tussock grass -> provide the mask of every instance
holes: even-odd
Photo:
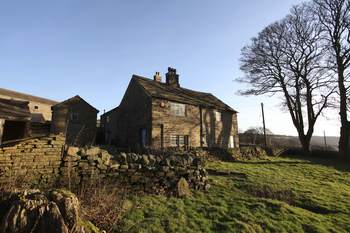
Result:
[[[350,166],[322,159],[278,158],[231,163],[221,162],[209,162],[208,168],[219,171],[232,171],[231,175],[210,175],[211,189],[207,192],[194,192],[193,197],[185,199],[167,198],[163,196],[149,195],[132,198],[133,207],[123,215],[120,221],[114,228],[114,232],[350,232]]]

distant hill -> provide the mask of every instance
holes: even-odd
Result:
[[[299,140],[297,136],[275,135],[268,135],[268,144],[275,147],[287,147],[285,148],[301,147]],[[264,141],[263,135],[254,135],[240,134],[240,143],[243,144],[255,144],[262,145]],[[323,136],[314,136],[311,141],[311,147],[314,149],[324,149],[326,148]],[[339,137],[329,136],[326,139],[327,146],[327,150],[337,150],[338,146]]]

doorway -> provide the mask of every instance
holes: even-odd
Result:
[[[5,121],[3,132],[2,142],[20,139],[25,137],[26,135],[26,122],[16,121]]]
[[[142,128],[140,131],[140,143],[142,148],[144,148],[146,146],[147,140],[147,132],[145,128]]]

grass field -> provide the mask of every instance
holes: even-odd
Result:
[[[213,171],[209,177],[212,188],[207,192],[194,192],[192,197],[187,199],[169,198],[151,195],[131,198],[129,204],[129,210],[123,216],[121,221],[116,227],[115,232],[350,232],[350,170],[349,166],[333,163],[328,160],[292,158],[269,158],[264,160],[231,163],[219,162],[209,163],[207,167]],[[230,174],[226,174],[221,171],[230,171]]]

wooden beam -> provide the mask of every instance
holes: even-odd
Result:
[[[0,119],[0,146],[2,143],[3,133],[4,129],[5,119]]]

